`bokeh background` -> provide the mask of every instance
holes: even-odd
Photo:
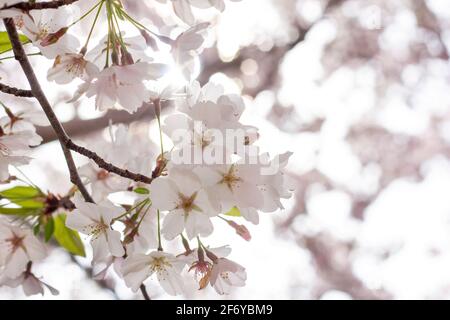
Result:
[[[253,237],[249,243],[239,238],[225,225],[216,224],[216,234],[207,241],[212,245],[230,244],[233,248],[232,259],[247,267],[248,284],[226,297],[217,296],[213,290],[196,291],[194,282],[183,298],[230,299],[449,299],[450,294],[450,6],[446,0],[243,0],[236,3],[228,3],[225,12],[219,15],[213,10],[203,14],[216,25],[208,37],[207,46],[199,60],[198,80],[203,84],[209,80],[224,85],[228,92],[242,92],[248,105],[243,122],[260,127],[261,146],[272,153],[290,151],[295,152],[287,169],[296,186],[295,195],[285,203],[285,210],[262,217],[259,226],[248,225]],[[152,114],[144,109],[131,116],[123,112],[95,112],[92,100],[82,100],[74,104],[67,104],[75,87],[61,87],[46,82],[46,71],[52,63],[41,57],[32,57],[38,75],[58,115],[74,139],[86,142],[103,138],[109,122],[131,124],[131,129],[148,135],[157,143],[157,135]],[[54,299],[137,299],[111,272],[103,282],[90,279],[91,270],[88,259],[70,258],[62,249],[52,249],[51,256],[37,267],[37,273],[62,293]],[[62,154],[50,128],[40,127],[45,144],[33,151],[35,161],[23,171],[44,189],[64,193],[70,187]],[[0,77],[21,87],[26,84],[14,61],[0,63]],[[154,1],[126,0],[126,6],[141,6],[142,20],[166,12]],[[1,101],[18,109],[38,107],[32,103],[0,94]],[[154,299],[169,298],[153,281],[147,281],[148,289]],[[0,288],[0,299],[23,298],[21,290]],[[84,10],[93,2],[82,0],[75,8]],[[77,156],[77,163],[82,164],[86,160]]]

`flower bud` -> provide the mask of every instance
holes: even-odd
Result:
[[[49,34],[43,38],[40,44],[40,45],[44,47],[49,46],[56,43],[59,39],[65,35],[68,29],[69,28],[66,27],[59,29],[57,32]]]
[[[243,225],[239,225],[233,221],[229,221],[231,220],[227,221],[230,226],[235,229],[236,233],[240,236],[247,241],[250,241],[251,239],[251,235],[248,229]]]
[[[121,64],[124,65],[129,65],[134,64],[134,60],[132,56],[127,50],[122,48],[121,51]]]
[[[154,38],[147,32],[143,29],[140,30],[140,31],[143,38],[144,38],[147,45],[147,46],[151,47],[153,51],[158,51],[158,46]]]

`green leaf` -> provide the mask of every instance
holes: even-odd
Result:
[[[44,208],[44,204],[43,202],[30,199],[31,200],[16,200],[10,199],[12,202],[22,207],[22,208],[31,209],[40,209]]]
[[[1,196],[8,199],[23,199],[27,198],[29,199],[34,198],[42,194],[41,193],[37,188],[29,186],[17,186],[10,189],[4,190],[0,192],[0,196]]]
[[[66,227],[65,223],[66,217],[65,213],[54,217],[54,231],[53,235],[55,239],[59,244],[60,246],[64,248],[69,252],[75,255],[85,257],[85,251],[84,246],[78,233],[75,231]]]
[[[50,219],[45,226],[45,242],[48,242],[51,238],[54,233],[55,227],[55,223],[53,218],[50,218]]]
[[[18,186],[10,189],[4,190],[0,192],[0,198],[5,198],[18,205],[23,208],[36,209],[40,209],[44,207],[43,201],[38,201],[34,199],[38,197],[43,196],[40,190],[34,187],[24,186]]]
[[[229,212],[225,213],[225,215],[230,216],[236,217],[240,217],[242,216],[240,211],[237,207],[233,207]]]
[[[7,215],[11,215],[20,216],[25,217],[23,216],[38,215],[40,211],[34,208],[8,208],[0,207],[0,214]]]
[[[138,188],[134,189],[134,192],[140,194],[145,195],[150,193],[148,189],[141,187],[142,188]]]
[[[2,31],[1,33],[0,31],[0,54],[10,51],[12,48],[12,46],[10,40],[6,31]],[[29,40],[25,35],[19,35],[20,42],[21,41],[23,44],[30,41]]]

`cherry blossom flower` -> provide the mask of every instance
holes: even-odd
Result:
[[[59,84],[66,84],[72,81],[77,78],[87,81],[92,78],[98,74],[99,70],[96,65],[89,61],[85,60],[84,55],[80,54],[71,53],[67,53],[62,55],[58,55],[55,60],[53,67],[49,69],[47,77],[49,81],[54,81]]]
[[[37,47],[38,47],[44,56],[51,59],[68,52],[75,52],[79,46],[79,42],[76,37],[66,32],[60,35],[60,37],[49,44],[47,37],[62,30],[70,24],[70,20],[73,15],[71,10],[67,8],[60,8],[58,9],[38,10],[34,10],[29,13],[29,15],[22,15],[23,21],[22,31],[33,43]]]
[[[182,259],[190,266],[189,271],[194,271],[195,278],[199,283],[199,290],[203,289],[208,285],[210,278],[211,272],[213,265],[213,260],[207,260],[210,258],[204,255],[204,249],[200,248],[196,250],[192,250],[189,254],[179,257]],[[226,257],[231,253],[231,249],[227,246],[224,246],[216,248],[206,248],[212,255],[210,256],[217,256]]]
[[[121,277],[121,266],[124,259],[123,257],[117,257],[110,255],[104,258],[105,259],[95,261],[95,263],[92,267],[93,274],[93,278],[96,280],[104,280],[107,274],[111,267],[113,267],[114,272],[120,277]]]
[[[31,230],[15,226],[0,220],[0,269],[3,267],[2,274],[10,279],[14,279],[20,276],[27,268],[27,264],[31,261],[33,262],[43,260],[46,256],[46,249],[42,243],[34,236]]]
[[[240,287],[244,286],[247,278],[247,275],[244,267],[226,258],[219,258],[214,261],[210,277],[210,282],[218,294],[229,294],[231,287]]]
[[[142,221],[138,222],[138,226],[132,225],[132,228],[130,240],[132,241],[127,247],[127,254],[142,253],[147,253],[151,249],[155,249],[158,247],[157,218],[157,214],[154,209],[150,209],[145,215]]]
[[[145,102],[149,100],[150,94],[146,88],[144,82],[146,80],[154,80],[162,76],[165,71],[165,65],[154,63],[139,62],[135,64],[120,66],[112,66],[103,70],[89,87],[86,95],[89,97],[96,96],[96,106],[100,111],[104,111],[108,109],[124,109],[131,113],[136,111]]]
[[[32,145],[37,145],[41,141],[40,137],[36,135],[31,131],[23,131],[8,135],[4,134],[3,128],[0,132],[0,181],[3,181],[9,177],[8,169],[9,165],[20,165],[27,164],[31,159],[24,154],[29,150],[30,143]]]
[[[101,168],[99,168],[97,164],[92,161],[83,166],[79,168],[79,173],[81,177],[86,178],[91,187],[92,192],[92,196],[94,200],[99,201],[103,200],[109,194],[115,192],[124,190],[128,186],[128,182],[124,179]]]
[[[190,28],[177,37],[172,46],[172,53],[175,62],[178,66],[186,79],[190,80],[193,76],[199,63],[198,58],[199,54],[203,51],[203,47],[206,37],[206,32],[210,25],[209,23],[201,23]]]
[[[153,13],[152,12],[151,7],[144,1],[126,0],[122,0],[122,4],[123,4],[127,12],[133,16],[139,18],[149,16]]]
[[[258,187],[261,177],[259,173],[260,169],[258,165],[242,164],[233,164],[229,165],[216,165],[212,166],[195,168],[194,171],[200,178],[207,189],[209,197],[214,206],[222,212],[227,212],[236,206],[245,218],[254,223],[258,223],[257,214],[251,209],[259,207],[263,201],[263,196]]]
[[[273,212],[279,209],[285,209],[280,199],[289,199],[291,196],[294,188],[292,184],[285,176],[284,170],[292,154],[291,151],[277,156],[269,163],[270,167],[276,168],[275,174],[262,175],[262,179],[261,183],[258,187],[263,195],[264,204],[258,208],[265,212]]]
[[[2,182],[8,179],[9,175],[9,166],[19,166],[23,165],[28,164],[31,159],[27,157],[23,156],[11,156],[7,154],[3,153],[3,150],[0,150],[0,182]],[[0,148],[2,147],[0,144]]]
[[[195,18],[192,11],[189,0],[156,0],[159,2],[163,2],[163,3],[168,1],[172,3],[173,9],[175,13],[181,20],[190,25],[193,25],[195,22]]]
[[[133,291],[137,291],[142,283],[151,276],[156,273],[156,276],[163,289],[170,295],[175,295],[183,293],[183,281],[180,274],[185,264],[180,260],[171,254],[159,251],[154,251],[147,255],[143,254],[135,254],[127,257],[122,266],[122,272],[127,286],[133,289]]]
[[[96,204],[84,202],[78,195],[74,200],[74,203],[77,209],[67,216],[66,225],[70,228],[78,231],[90,237],[90,241],[93,248],[93,261],[100,261],[111,255],[118,257],[124,256],[125,252],[121,240],[121,236],[120,232],[113,230],[111,226],[113,219],[119,217],[123,212],[123,210],[105,201],[103,204]]]
[[[38,278],[30,271],[25,271],[16,278],[11,279],[5,276],[0,277],[0,286],[6,286],[14,288],[21,286],[26,296],[30,296],[38,294],[44,295],[44,288],[48,289],[52,295],[59,295],[59,291],[46,283],[42,281]]]
[[[173,239],[181,233],[185,228],[189,238],[191,239],[198,235],[207,236],[211,234],[213,230],[213,226],[209,218],[218,214],[212,210],[206,193],[202,188],[201,184],[197,177],[189,171],[181,169],[174,169],[169,173],[169,177],[157,179],[150,186],[150,193],[154,208],[164,211],[168,211],[163,223],[162,232],[167,239]]]
[[[176,161],[185,163],[188,161],[193,164],[209,164],[226,163],[232,154],[246,154],[258,135],[256,128],[244,125],[238,121],[244,109],[244,104],[241,97],[231,95],[222,95],[217,98],[210,98],[217,101],[203,100],[197,95],[198,101],[192,105],[186,104],[179,110],[183,113],[175,113],[168,116],[164,119],[163,132],[173,139],[175,147],[172,151],[172,158]]]
[[[245,103],[242,97],[236,94],[226,94],[222,85],[209,82],[202,87],[198,83],[194,82],[190,94],[191,98],[186,100],[186,103],[179,106],[180,111],[194,117],[198,112],[195,107],[196,104],[211,102],[216,103],[220,115],[223,120],[232,123],[238,123],[245,109]]]
[[[195,18],[192,9],[194,7],[201,9],[207,9],[213,7],[222,12],[225,8],[224,0],[156,0],[159,2],[164,3],[168,2],[168,1],[172,3],[173,9],[176,15],[187,24],[192,25],[195,23]],[[241,0],[232,0],[230,1],[237,2]]]

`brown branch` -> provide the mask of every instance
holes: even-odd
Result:
[[[147,184],[151,183],[153,179],[144,175],[131,172],[125,169],[122,169],[111,164],[105,161],[104,159],[94,152],[76,144],[69,138],[65,141],[65,145],[70,149],[92,160],[101,168],[109,172],[114,173],[125,178],[138,182],[142,182]]]
[[[18,88],[13,87],[0,83],[0,91],[4,93],[13,95],[19,97],[33,98],[34,97],[33,93],[29,90],[18,89]]]
[[[144,284],[141,284],[140,289],[141,292],[145,300],[151,300],[151,299],[148,293]]]
[[[55,1],[35,2],[21,2],[11,5],[0,8],[0,12],[2,10],[9,9],[13,8],[18,9],[25,11],[35,10],[52,9],[56,9],[60,7],[72,4],[78,1],[79,0],[53,0]]]
[[[57,135],[59,140],[69,169],[71,182],[74,183],[82,194],[86,201],[93,202],[92,198],[83,184],[79,175],[70,150],[66,145],[66,143],[69,139],[67,135],[59,121],[41,87],[30,63],[21,42],[13,19],[8,18],[3,20],[12,46],[15,58],[20,64],[25,75],[26,76],[34,96],[38,101]]]

